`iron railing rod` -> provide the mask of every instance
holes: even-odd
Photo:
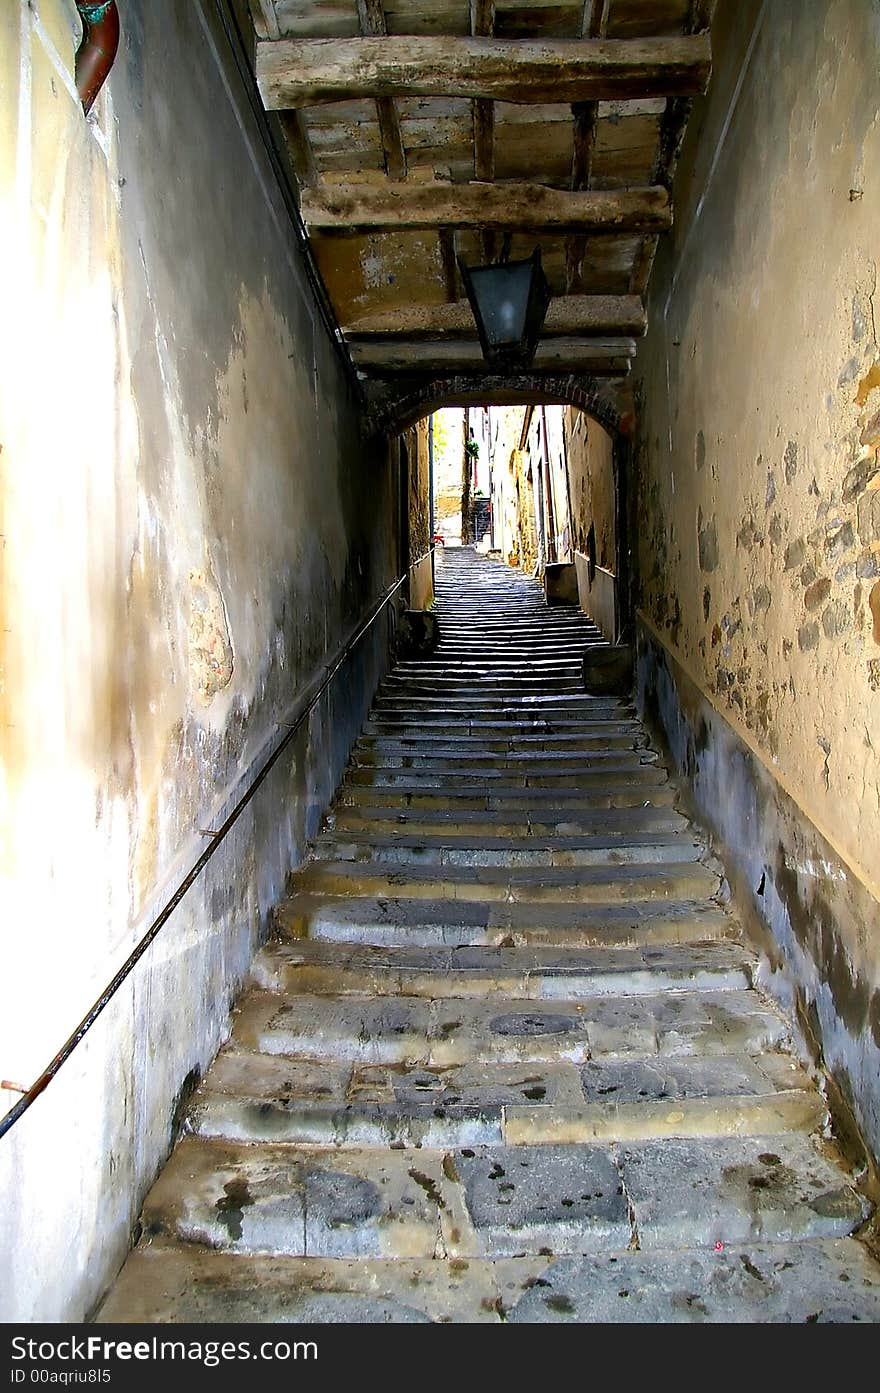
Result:
[[[416,567],[435,551],[433,545],[382,596],[351,638],[347,640],[330,663],[325,665],[325,675],[317,688],[225,820],[212,836],[211,840],[128,957],[35,1082],[0,1120],[0,1138],[8,1132],[43,1092],[97,1020],[148,949],[260,787],[277,761],[289,745],[348,657]]]

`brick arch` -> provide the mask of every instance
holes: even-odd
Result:
[[[615,438],[629,435],[632,421],[632,401],[628,382],[580,375],[552,375],[523,373],[484,377],[462,376],[439,377],[427,380],[387,379],[367,384],[366,432],[371,435],[383,432],[393,436],[435,410],[448,406],[541,404],[558,403],[572,405],[591,415]]]

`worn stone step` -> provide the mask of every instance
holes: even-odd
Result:
[[[191,1102],[187,1126],[200,1136],[242,1141],[364,1147],[508,1145],[646,1140],[661,1136],[706,1137],[812,1131],[826,1124],[824,1102],[800,1067],[781,1054],[639,1059],[624,1062],[596,1060],[584,1066],[563,1062],[517,1065],[488,1062],[446,1067],[364,1065],[306,1061],[240,1049],[233,1040],[220,1054]]]
[[[744,989],[751,985],[753,960],[741,945],[723,942],[638,948],[573,948],[565,949],[483,946],[461,948],[348,944],[303,938],[296,941],[265,945],[252,964],[251,979],[259,988],[284,993],[438,996],[465,997],[493,994],[512,998],[541,999],[650,994],[663,991]]]
[[[506,697],[489,693],[447,693],[442,700],[426,695],[377,694],[372,712],[385,715],[391,712],[414,724],[422,718],[440,720],[458,719],[526,721],[567,719],[590,720],[613,718],[630,718],[634,712],[631,698],[594,697],[582,692],[568,695],[539,695]]]
[[[369,731],[355,745],[359,762],[369,762],[371,757],[428,755],[434,758],[508,755],[533,756],[544,753],[561,754],[647,748],[649,743],[646,737],[633,730],[622,729],[618,732],[585,734],[566,733],[478,734],[437,734],[425,731],[410,736]]]
[[[635,722],[611,714],[601,719],[594,718],[557,720],[531,716],[472,718],[471,714],[448,711],[442,720],[432,722],[426,712],[424,722],[419,712],[411,712],[403,717],[396,709],[389,715],[382,709],[375,711],[362,739],[365,746],[402,745],[411,748],[418,745],[427,752],[436,746],[450,745],[463,751],[478,750],[481,744],[488,750],[488,742],[497,740],[530,753],[542,741],[549,741],[552,747],[564,749],[568,743],[585,740],[598,742],[597,749],[613,748],[616,741],[625,740],[628,747],[650,745],[650,739]]]
[[[621,866],[547,867],[535,871],[527,868],[443,866],[441,875],[408,867],[400,870],[343,861],[315,861],[302,868],[295,876],[297,890],[313,893],[364,895],[373,897],[497,901],[512,903],[560,902],[567,903],[611,903],[634,900],[700,900],[718,893],[719,874],[699,862],[690,862]]]
[[[569,622],[551,625],[544,621],[529,625],[519,623],[488,629],[473,624],[464,628],[438,614],[439,639],[437,647],[428,658],[435,660],[440,656],[464,657],[476,660],[509,659],[512,654],[529,658],[552,655],[558,650],[573,646],[584,648],[607,642],[599,632],[591,627]]]
[[[800,1134],[774,1134],[768,1137],[676,1139],[609,1146],[584,1144],[444,1149],[320,1149],[183,1138],[145,1201],[142,1222],[147,1232],[235,1252],[323,1257],[517,1257],[546,1248],[556,1256],[625,1251],[636,1242],[641,1249],[711,1248],[714,1244],[844,1237],[865,1219],[869,1207],[850,1184],[842,1167]]]
[[[472,682],[534,682],[540,688],[546,679],[577,679],[582,670],[583,651],[557,653],[545,659],[524,660],[511,657],[503,661],[499,659],[478,662],[442,657],[435,663],[414,661],[408,665],[398,663],[386,680],[402,683],[434,685],[436,681],[448,685],[466,685]]]
[[[564,673],[556,673],[552,663],[548,670],[522,671],[509,677],[487,665],[480,674],[450,673],[438,671],[421,676],[393,667],[380,684],[379,691],[385,693],[416,691],[423,687],[433,695],[460,690],[466,694],[473,688],[478,692],[493,692],[508,687],[514,695],[529,697],[552,694],[557,690],[556,681],[564,684],[559,690],[577,692],[575,680]]]
[[[430,656],[407,661],[436,665],[447,663],[488,664],[517,662],[551,661],[558,656],[576,654],[581,657],[584,652],[605,642],[600,635],[584,632],[551,635],[540,632],[530,637],[524,637],[515,633],[493,639],[479,635],[463,636],[449,636],[441,627],[438,645]]]
[[[605,834],[608,838],[650,832],[686,832],[690,825],[682,814],[665,807],[642,807],[564,812],[548,808],[542,814],[533,809],[533,816],[523,812],[497,810],[493,812],[453,808],[418,811],[405,809],[396,812],[388,808],[337,805],[325,819],[325,827],[341,832],[366,832],[386,835],[405,833],[421,837],[440,835],[450,832],[463,836],[505,838],[578,837]]]
[[[635,748],[631,741],[610,741],[605,745],[584,750],[573,749],[568,745],[539,751],[516,749],[497,752],[453,747],[391,750],[358,744],[352,752],[350,763],[354,768],[407,769],[459,773],[493,771],[499,776],[505,771],[546,773],[555,771],[574,772],[580,770],[631,769],[657,762],[658,756],[645,745]]]
[[[880,1321],[880,1269],[860,1241],[846,1238],[770,1243],[726,1244],[722,1250],[654,1251],[558,1258],[538,1255],[521,1259],[332,1259],[246,1256],[160,1239],[134,1250],[97,1317],[98,1323],[131,1324],[218,1323],[270,1324],[481,1323],[714,1323],[755,1325],[771,1323],[875,1323]]]
[[[510,672],[516,675],[530,673],[553,675],[558,669],[581,664],[586,649],[596,646],[590,639],[575,643],[568,639],[558,641],[544,652],[536,651],[533,645],[524,645],[518,649],[512,641],[499,648],[498,656],[488,656],[479,651],[473,654],[454,647],[439,645],[433,656],[398,660],[390,676],[404,678],[446,676],[472,672],[496,675]]]
[[[384,679],[378,690],[376,700],[380,702],[427,702],[437,709],[461,707],[487,709],[496,703],[500,705],[523,700],[534,706],[541,697],[560,700],[570,697],[578,698],[584,691],[582,676],[578,675],[541,678],[529,676],[521,680],[463,676],[446,679]]]
[[[647,739],[636,720],[576,721],[549,721],[541,719],[521,721],[455,721],[441,716],[434,719],[426,718],[417,726],[408,721],[371,718],[365,723],[363,739],[388,741],[409,746],[417,743],[474,742],[500,740],[527,748],[534,742],[571,739],[575,741],[610,738]]]
[[[563,791],[596,791],[609,795],[623,788],[643,787],[647,790],[668,782],[667,771],[652,758],[629,760],[623,756],[612,764],[610,760],[602,767],[585,759],[582,766],[531,762],[518,769],[514,764],[501,768],[468,769],[450,766],[440,769],[387,769],[370,766],[354,766],[346,772],[345,788],[362,785],[378,788],[394,788],[416,792],[434,788],[465,793],[468,787],[479,788],[491,784],[497,796],[506,799],[509,794],[525,788],[548,789]]]
[[[275,906],[273,918],[277,932],[292,939],[307,936],[328,941],[393,946],[449,946],[622,947],[721,939],[735,936],[739,925],[719,907],[708,902],[634,901],[621,905],[593,905],[582,903],[513,903],[502,901],[435,900],[300,893],[288,897]]]
[[[509,660],[513,655],[529,660],[546,656],[551,657],[556,653],[574,647],[582,649],[606,642],[598,631],[576,624],[569,623],[548,626],[546,621],[526,626],[515,624],[486,630],[474,624],[468,629],[455,626],[438,614],[439,643],[431,655],[425,655],[422,661],[437,661],[439,657],[465,658],[474,661]]]
[[[429,836],[392,831],[387,834],[372,832],[347,836],[339,829],[321,834],[313,844],[312,855],[317,861],[347,861],[374,867],[495,867],[570,868],[583,866],[668,864],[699,860],[707,853],[704,844],[695,835],[682,832],[644,832],[632,835],[623,833],[600,835],[510,838],[454,834],[448,831]]]
[[[454,785],[426,787],[422,784],[396,782],[383,786],[368,782],[346,782],[338,792],[335,808],[369,808],[395,810],[430,810],[450,813],[469,812],[546,814],[550,812],[564,814],[584,811],[670,808],[676,800],[676,789],[668,782],[647,782],[640,774],[596,782],[586,790],[571,786],[558,787],[493,784],[490,792],[476,792],[473,786]]]
[[[598,734],[624,723],[626,732],[641,730],[627,705],[583,712],[535,707],[511,709],[508,705],[481,706],[453,702],[451,698],[449,702],[423,703],[377,702],[371,710],[369,721],[383,728],[390,723],[404,728],[404,733],[411,737],[422,734],[439,735],[444,731],[500,737],[546,733],[573,734]]]
[[[423,678],[398,676],[393,673],[382,681],[379,689],[380,697],[424,696],[438,703],[448,696],[462,695],[469,700],[484,693],[501,697],[506,696],[571,693],[576,694],[584,689],[579,675],[541,676],[525,674],[520,678],[488,675],[458,676]]]
[[[751,991],[664,992],[617,998],[546,999],[539,1002],[501,998],[439,998],[403,997],[371,1000],[304,994],[287,1000],[275,993],[251,991],[235,1015],[235,1040],[249,1049],[304,1058],[382,1064],[400,1063],[445,1066],[479,1061],[551,1063],[562,1058],[579,1064],[603,1055],[627,1056],[756,1053],[779,1046],[787,1037],[786,1024]]]

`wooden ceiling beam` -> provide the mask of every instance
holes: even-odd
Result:
[[[712,67],[708,34],[624,40],[543,41],[456,37],[393,36],[329,39],[260,41],[256,48],[256,76],[267,109],[295,107],[370,97],[455,97],[532,103],[575,102],[645,96],[691,95],[704,91]]]
[[[400,182],[407,178],[407,163],[398,110],[394,96],[376,96],[376,109],[386,172],[390,178]],[[357,0],[357,8],[361,34],[366,37],[387,37],[387,25],[382,0]]]
[[[641,336],[646,330],[646,314],[641,299],[635,295],[558,296],[550,302],[542,336],[583,334]],[[448,335],[459,337],[476,337],[476,326],[468,300],[461,299],[449,304],[429,305],[402,304],[399,308],[361,317],[346,324],[342,330],[349,340],[396,336],[414,339],[442,338]]]
[[[573,129],[573,143],[570,187],[572,191],[590,189],[598,112],[598,101],[585,102],[572,105]],[[582,289],[582,265],[588,243],[583,235],[568,235],[565,245],[565,289],[569,294]],[[605,36],[611,0],[585,0],[581,24],[582,39],[596,39]]]
[[[318,175],[314,154],[302,114],[295,110],[278,112],[278,120],[291,159],[299,188],[308,187],[316,182]]]
[[[495,177],[495,109],[493,100],[479,98],[472,101],[472,116],[474,151],[474,179],[491,183]],[[472,37],[490,37],[494,34],[495,18],[495,0],[470,0],[470,31]],[[494,260],[497,249],[497,236],[493,231],[483,230],[480,235],[483,260],[488,263]]]
[[[279,23],[273,0],[256,0],[256,5],[251,6],[252,15],[256,9],[255,26],[261,37],[265,34],[270,40],[276,40],[280,38],[281,34]]]
[[[321,185],[303,192],[301,211],[304,222],[312,230],[343,232],[369,228],[387,230],[457,228],[575,232],[587,230],[600,233],[665,231],[672,225],[672,209],[666,189],[659,187],[632,189],[572,192],[526,182],[453,184],[440,181],[426,184],[389,184],[383,188],[367,184]]]
[[[671,191],[684,139],[693,108],[693,98],[686,96],[668,97],[665,110],[660,122],[657,153],[653,173],[655,183]],[[658,245],[658,236],[652,234],[644,237],[634,263],[630,279],[630,292],[642,296],[647,289]],[[685,24],[685,33],[690,34],[706,31],[711,20],[713,5],[712,0],[691,0]]]
[[[456,235],[454,230],[449,228],[439,228],[439,243],[447,300],[453,302],[457,300],[463,289],[460,283],[460,275],[457,260]]]
[[[484,359],[479,343],[468,340],[433,342],[411,340],[398,342],[377,341],[348,343],[348,348],[355,367],[360,371],[375,374],[462,371],[484,373],[492,370]],[[570,338],[543,340],[539,345],[533,365],[535,371],[593,371],[605,367],[616,372],[629,371],[629,361],[635,355],[636,345],[634,339],[620,338],[597,340]]]

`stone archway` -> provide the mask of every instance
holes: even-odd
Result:
[[[633,423],[632,391],[628,380],[576,375],[550,375],[535,373],[478,376],[453,376],[428,379],[394,378],[374,379],[364,384],[367,403],[365,430],[368,435],[399,433],[421,418],[444,406],[536,404],[566,404],[575,406],[592,416],[616,439],[630,437]]]

